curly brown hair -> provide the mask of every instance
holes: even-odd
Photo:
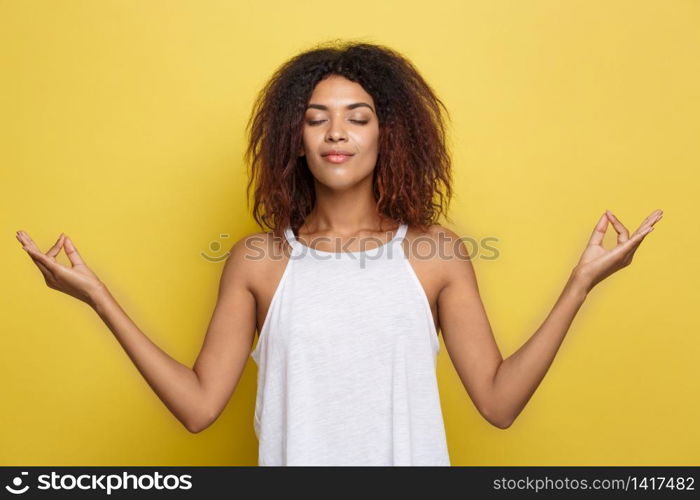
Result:
[[[378,156],[373,175],[373,188],[378,213],[425,231],[446,212],[452,195],[451,160],[446,143],[446,131],[442,109],[451,122],[450,116],[445,106],[408,59],[386,46],[367,43],[331,41],[319,44],[297,55],[279,67],[257,96],[246,130],[249,136],[245,159],[250,166],[250,176],[247,188],[248,204],[250,209],[250,187],[255,182],[253,217],[261,227],[267,226],[281,239],[284,227],[299,228],[315,204],[314,180],[305,156],[297,156],[303,140],[303,119],[310,97],[317,83],[330,74],[342,76],[361,85],[374,98],[379,125]],[[433,200],[437,192],[439,201]]]

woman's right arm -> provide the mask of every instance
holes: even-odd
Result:
[[[254,337],[256,304],[249,286],[251,263],[245,257],[248,252],[244,238],[233,246],[222,271],[217,302],[202,348],[194,368],[190,368],[174,359],[152,342],[134,323],[104,285],[85,264],[69,238],[62,236],[46,254],[41,253],[29,236],[24,233],[17,236],[44,275],[48,286],[73,296],[89,304],[103,320],[152,389],[179,421],[191,432],[198,432],[206,428],[218,417],[233,393],[247,362]],[[63,246],[73,267],[66,267],[56,262],[55,257]]]
[[[183,425],[191,432],[197,432],[206,412],[200,383],[195,372],[170,356],[150,340],[137,326],[121,307],[104,285],[103,287],[92,294],[90,304],[114,335],[138,370],[161,400]]]

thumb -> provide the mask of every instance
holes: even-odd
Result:
[[[71,262],[73,266],[78,265],[85,265],[81,257],[71,239],[66,234],[64,242],[64,246],[67,256]]]

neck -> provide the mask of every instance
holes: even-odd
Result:
[[[372,192],[371,184],[361,183],[346,190],[334,190],[320,184],[316,185],[316,203],[302,225],[305,233],[331,233],[341,235],[353,235],[366,231],[384,231],[394,228],[397,222],[379,213],[377,209],[377,204]]]

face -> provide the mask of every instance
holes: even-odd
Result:
[[[379,123],[376,114],[374,101],[361,85],[338,75],[331,75],[318,83],[314,89],[305,112],[303,128],[303,146],[299,156],[305,155],[310,170],[317,181],[329,187],[339,189],[350,187],[371,175],[376,164],[378,153]],[[347,153],[347,156],[327,155],[332,149]]]

